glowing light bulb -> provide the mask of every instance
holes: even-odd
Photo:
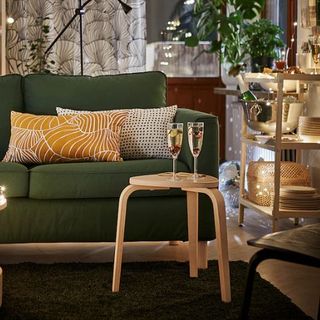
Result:
[[[13,24],[15,21],[13,17],[7,17],[7,23],[9,24]]]

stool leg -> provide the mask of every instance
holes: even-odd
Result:
[[[187,191],[188,225],[188,229],[189,251],[189,271],[190,277],[198,277],[198,193]]]
[[[231,300],[230,275],[228,253],[228,244],[226,222],[226,215],[225,208],[224,199],[222,195],[218,189],[198,188],[183,188],[189,195],[189,192],[193,192],[206,194],[210,199],[213,205],[214,213],[214,219],[216,235],[217,247],[218,258],[219,274],[220,281],[221,295],[222,301],[227,303],[232,301]]]
[[[244,211],[245,207],[241,204],[239,204],[239,209],[238,224],[239,226],[243,226],[244,220]]]
[[[220,283],[222,301],[227,303],[232,301],[231,300],[230,275],[229,265],[228,250],[227,228],[226,225],[226,217],[224,199],[219,190],[215,189],[207,189],[210,190],[211,195],[210,197],[213,203],[214,209],[214,215],[216,235],[217,246]]]
[[[268,252],[266,250],[262,249],[254,254],[251,258],[249,264],[247,276],[246,287],[245,289],[243,302],[241,310],[240,320],[244,320],[248,319],[249,309],[250,306],[253,287],[254,279],[256,271],[257,266],[264,260],[269,258]]]
[[[119,199],[118,214],[117,228],[116,237],[115,251],[114,260],[113,277],[112,288],[112,292],[118,292],[120,284],[121,270],[123,250],[124,235],[125,227],[126,212],[127,208],[127,202],[130,195],[135,191],[139,189],[137,186],[129,185],[122,192]]]
[[[208,248],[207,241],[199,241],[198,250],[198,268],[203,269],[207,269],[208,267]]]

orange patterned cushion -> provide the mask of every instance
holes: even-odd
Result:
[[[127,111],[116,111],[105,114],[101,113],[93,114],[82,114],[62,116],[33,115],[15,112],[11,112],[11,136],[8,150],[3,160],[5,162],[36,163],[52,163],[74,161],[121,161],[120,152],[120,132],[127,116]]]

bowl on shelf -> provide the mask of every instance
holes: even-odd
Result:
[[[253,130],[258,131],[272,135],[276,134],[276,120],[277,104],[275,101],[263,100],[256,100],[254,101],[241,101],[245,116],[246,122],[249,128]],[[298,120],[303,108],[303,103],[291,103],[287,104],[283,104],[282,119],[282,133],[288,133],[294,131],[298,126]]]
[[[278,91],[278,84],[275,80],[277,75],[277,73],[246,73],[245,76],[245,80],[249,82],[258,82],[263,89],[267,91],[271,90],[270,89],[274,91]],[[283,91],[286,92],[296,91],[297,85],[297,81],[295,80],[284,80],[283,85]]]
[[[286,92],[291,92],[296,91],[297,83],[297,81],[295,80],[284,80],[283,85],[283,91]],[[278,91],[278,83],[276,82],[261,82],[260,85],[263,89],[268,90]]]

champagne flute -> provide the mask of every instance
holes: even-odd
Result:
[[[172,180],[176,180],[176,160],[181,150],[182,145],[183,133],[183,123],[168,123],[167,128],[167,132],[168,142],[169,152],[171,153],[173,160]]]
[[[320,58],[320,34],[316,35],[314,35],[309,37],[309,44],[313,60],[315,67],[314,65],[315,70],[314,74],[317,74],[317,66],[319,62]]]
[[[191,153],[192,153],[194,160],[194,167],[193,180],[195,181],[199,178],[197,171],[197,160],[202,148],[204,129],[204,123],[202,122],[188,122],[188,141]]]

